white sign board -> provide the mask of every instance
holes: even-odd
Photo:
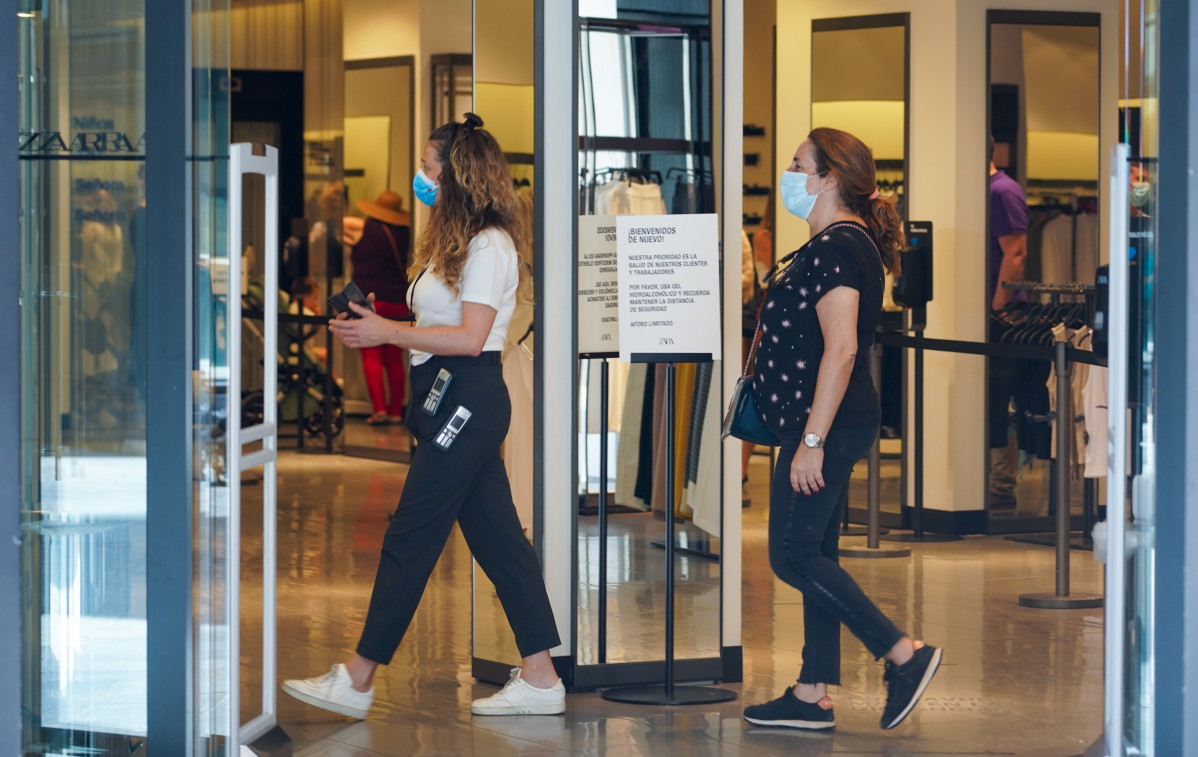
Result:
[[[577,284],[578,290],[577,323],[579,353],[586,355],[614,354],[619,351],[619,317],[617,279],[618,274],[616,216],[579,216],[578,223],[579,242]]]
[[[618,216],[616,222],[619,275],[619,329],[620,359],[629,362],[696,362],[721,359],[721,309],[719,273],[719,226],[716,214],[689,214],[653,216]]]

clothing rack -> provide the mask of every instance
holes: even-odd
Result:
[[[1002,282],[1002,288],[1009,290],[1023,291],[1029,294],[1047,294],[1050,298],[1049,305],[1054,306],[1060,305],[1062,296],[1083,296],[1086,307],[1086,321],[1092,325],[1095,317],[1096,307],[1096,285],[1080,283],[1052,283],[1024,282]]]

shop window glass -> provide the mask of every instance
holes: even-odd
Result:
[[[20,83],[20,246],[22,257],[22,535],[26,601],[23,607],[25,651],[21,678],[25,712],[24,739],[26,754],[58,754],[81,748],[133,752],[146,734],[146,610],[145,319],[146,199],[144,195],[144,7],[141,0],[114,0],[104,3],[68,0],[35,6],[18,14]]]

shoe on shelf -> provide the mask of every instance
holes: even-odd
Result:
[[[784,694],[775,700],[762,704],[749,706],[744,709],[743,716],[746,721],[756,725],[814,730],[835,728],[832,700],[826,696],[817,703],[810,703],[799,700],[793,695],[793,686],[787,688]]]
[[[916,650],[911,659],[903,665],[896,665],[887,660],[884,678],[887,685],[887,700],[881,720],[881,727],[888,730],[897,726],[912,710],[937,671],[942,658],[942,649],[916,641]]]
[[[560,679],[551,687],[546,689],[534,687],[522,678],[522,669],[518,667],[511,669],[511,677],[502,689],[489,697],[473,700],[470,711],[476,715],[500,716],[505,715],[552,715],[565,713],[565,689]]]
[[[365,719],[372,704],[374,695],[373,685],[367,693],[354,690],[352,680],[344,664],[339,663],[332,666],[329,672],[323,675],[301,680],[295,679],[285,681],[282,686],[284,692],[305,703],[356,719]]]

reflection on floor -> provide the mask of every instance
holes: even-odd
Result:
[[[350,417],[346,418],[344,437],[340,440],[348,447],[363,447],[380,449],[403,450],[406,454],[411,448],[412,437],[402,423],[388,423],[377,425],[370,425],[365,418]]]
[[[839,728],[832,734],[811,734],[749,727],[739,716],[742,706],[775,697],[796,677],[802,644],[800,596],[771,575],[766,550],[765,463],[755,458],[749,486],[754,503],[744,511],[744,683],[729,685],[742,695],[737,702],[707,707],[652,708],[608,703],[594,693],[571,695],[566,716],[484,719],[469,715],[469,700],[495,691],[470,679],[471,562],[463,541],[455,532],[436,570],[414,622],[392,665],[380,672],[375,705],[366,721],[355,723],[279,695],[279,721],[293,739],[297,756],[324,757],[391,755],[774,755],[1078,755],[1100,734],[1102,709],[1102,610],[1035,611],[1017,605],[1020,592],[1052,590],[1053,550],[1009,542],[997,537],[970,537],[961,542],[917,545],[911,559],[845,561],[867,592],[907,631],[946,648],[945,664],[920,706],[898,730],[882,732],[877,723],[883,695],[882,670],[855,639],[845,636],[843,686],[833,690]],[[406,470],[395,463],[286,453],[281,460],[279,518],[279,679],[319,674],[352,653],[363,619],[383,533]],[[1101,592],[1101,566],[1075,552],[1071,585],[1078,592]],[[613,599],[623,612],[644,612],[643,624],[655,625],[654,607]],[[247,616],[243,638],[261,632]],[[247,559],[260,542],[246,535]],[[247,687],[242,701],[255,701],[259,693]],[[261,580],[247,569],[247,582]]]

